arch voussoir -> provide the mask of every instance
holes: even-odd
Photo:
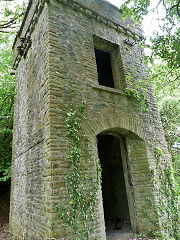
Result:
[[[97,116],[94,120],[88,121],[88,125],[87,127],[91,133],[96,136],[97,135],[102,132],[110,130],[114,130],[118,131],[124,135],[128,134],[128,132],[136,135],[140,138],[144,140],[145,139],[145,135],[143,129],[140,119],[137,119],[131,116],[120,114],[112,114],[108,116],[106,115]]]

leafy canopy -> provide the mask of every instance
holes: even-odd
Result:
[[[157,100],[162,122],[168,144],[169,149],[172,154],[172,157],[175,169],[175,174],[179,183],[180,183],[180,158],[179,154],[180,148],[180,141],[179,137],[180,133],[180,93],[180,0],[126,0],[122,7],[124,17],[131,16],[136,22],[141,23],[148,13],[153,13],[158,23],[158,27],[154,32],[153,36],[150,36],[149,55],[146,59],[149,64],[149,71],[151,79],[155,87],[155,93]]]
[[[20,5],[14,5],[14,2],[8,3],[0,2],[1,6],[0,15],[0,72],[0,181],[6,181],[10,178],[11,174],[11,166],[12,144],[12,136],[13,122],[14,100],[14,91],[15,81],[14,76],[11,75],[12,63],[12,43],[20,23],[21,23],[24,12],[24,2]]]

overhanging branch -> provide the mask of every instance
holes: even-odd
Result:
[[[15,25],[17,23],[17,19],[23,15],[24,15],[24,12],[23,12],[18,15],[18,16],[11,19],[7,22],[5,23],[0,23],[0,32],[7,32],[3,30],[1,29],[6,29],[13,26],[11,25]]]

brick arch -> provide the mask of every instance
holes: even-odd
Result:
[[[154,229],[150,222],[144,216],[143,209],[146,209],[149,213],[153,211],[149,206],[147,210],[147,203],[146,198],[149,197],[154,201],[154,197],[152,194],[153,190],[153,186],[151,182],[152,174],[150,170],[150,159],[148,153],[142,121],[134,117],[128,116],[124,114],[110,114],[109,116],[105,115],[102,115],[92,120],[87,122],[90,140],[93,148],[93,152],[96,160],[98,156],[97,149],[97,136],[100,134],[108,134],[116,136],[120,139],[121,150],[123,155],[123,163],[125,174],[125,179],[127,190],[128,200],[130,211],[131,225],[133,232],[137,232],[142,231],[146,232],[148,223],[151,228]],[[101,225],[100,224],[102,239],[105,239],[105,232],[102,201],[102,192],[100,192],[99,199],[99,213]],[[122,148],[122,143],[124,145]]]
[[[92,135],[96,136],[100,133],[110,131],[117,132],[125,136],[132,136],[137,137],[143,140],[145,139],[145,137],[142,125],[142,120],[123,114],[109,114],[107,117],[107,113],[106,115],[102,115],[95,118],[94,120],[88,121],[89,129]]]

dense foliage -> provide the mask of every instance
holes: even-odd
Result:
[[[180,106],[180,46],[180,0],[161,0],[157,1],[143,0],[126,0],[122,6],[124,17],[130,16],[134,18],[137,22],[141,23],[147,14],[153,12],[156,17],[159,26],[149,40],[151,42],[148,46],[149,50],[149,55],[146,59],[149,65],[149,69],[151,80],[154,84],[155,88],[155,93],[164,129],[170,152],[171,152],[175,170],[176,179],[180,184],[180,158],[179,154],[180,150],[180,140],[179,136],[180,132],[180,116],[179,118]]]
[[[14,94],[14,76],[11,75],[12,63],[12,46],[13,40],[23,16],[24,4],[20,6],[18,5],[14,6],[8,3],[3,5],[1,1],[0,22],[0,81],[0,181],[6,181],[10,178],[11,172],[12,139],[13,119]]]
[[[148,57],[145,57],[146,61],[149,65],[149,71],[151,80],[154,84],[155,92],[162,122],[164,128],[169,150],[172,156],[174,169],[169,164],[161,168],[159,164],[155,170],[154,175],[154,184],[157,197],[158,206],[157,217],[160,221],[164,231],[160,233],[158,231],[158,239],[171,239],[176,240],[180,239],[180,216],[179,205],[180,201],[179,197],[180,171],[180,100],[180,30],[179,25],[180,21],[180,0],[161,0],[157,1],[143,0],[127,0],[122,7],[123,8],[125,17],[130,16],[140,23],[149,12],[153,12],[157,16],[159,27],[150,39],[149,51],[150,53]],[[161,154],[163,154],[162,150],[154,146],[158,153],[157,158],[157,164],[161,159]],[[152,6],[152,3],[157,3]]]
[[[13,120],[13,109],[14,87],[14,78],[9,72],[11,68],[12,64],[11,44],[10,43],[8,38],[4,39],[3,39],[1,35],[0,58],[0,63],[1,61],[0,70],[0,176],[0,180],[6,181],[10,177],[11,159],[12,134]]]
[[[157,64],[153,64],[152,80],[154,81],[155,91],[156,96],[163,126],[165,131],[165,134],[168,145],[169,150],[172,156],[174,167],[176,180],[180,185],[180,127],[180,88],[178,79],[180,75],[180,69],[178,68],[173,70],[169,68],[166,63],[161,63]]]

